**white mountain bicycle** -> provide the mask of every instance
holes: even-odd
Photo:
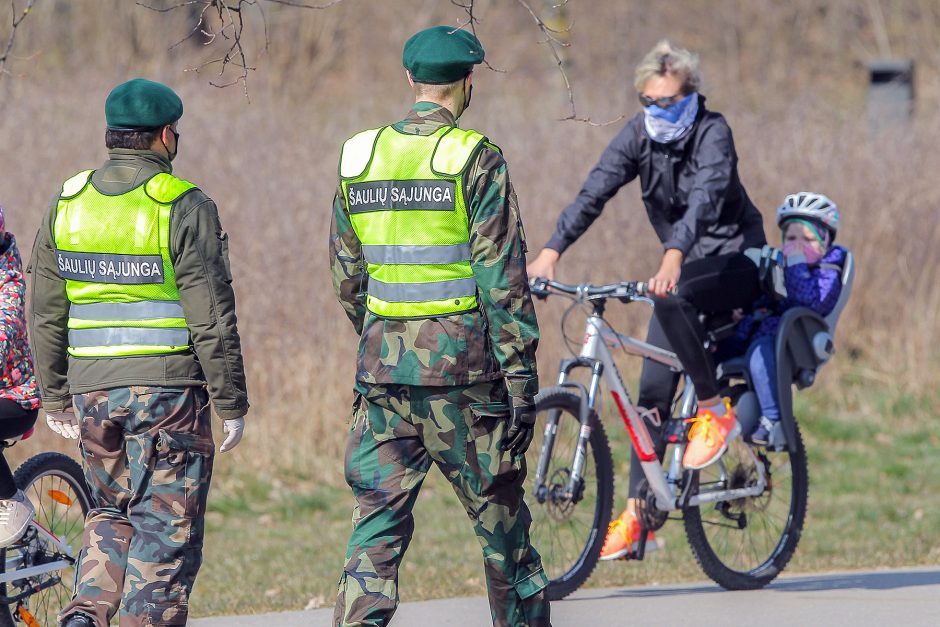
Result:
[[[75,578],[75,566],[81,546],[85,517],[92,504],[81,467],[68,456],[53,452],[45,452],[32,457],[18,467],[14,475],[15,482],[35,507],[35,515],[21,539],[0,551],[0,627],[24,625],[28,627],[51,627],[57,625],[57,614],[71,599]],[[7,448],[31,435],[31,431],[23,436],[3,441],[0,446]]]
[[[641,533],[637,551],[626,558],[642,560],[649,531],[659,530],[673,514],[680,514],[692,552],[705,573],[723,588],[737,590],[762,588],[782,572],[797,548],[806,514],[809,482],[806,454],[798,425],[792,411],[792,384],[803,387],[813,384],[816,370],[832,356],[832,333],[851,287],[851,260],[843,274],[844,291],[832,318],[823,319],[809,309],[797,308],[784,313],[777,338],[778,386],[786,444],[775,449],[746,443],[739,437],[729,442],[727,452],[715,463],[702,470],[685,470],[681,462],[687,441],[686,419],[694,417],[697,411],[694,387],[675,354],[615,331],[603,317],[608,300],[654,303],[644,295],[643,283],[627,282],[605,285],[571,285],[543,279],[532,280],[532,294],[541,299],[557,293],[575,301],[568,313],[580,306],[589,307],[580,353],[561,362],[557,386],[541,391],[536,400],[538,419],[545,424],[530,446],[527,460],[531,478],[525,496],[532,515],[531,535],[550,580],[548,595],[551,600],[563,599],[587,580],[597,563],[611,517],[614,480],[610,446],[598,413],[602,382],[607,387],[645,474],[638,493]],[[610,352],[615,349],[662,363],[681,374],[684,384],[662,429],[662,442],[654,442],[639,409],[633,404]],[[743,357],[720,364],[718,375],[723,394],[731,397],[744,433],[749,433],[761,415]],[[575,370],[588,370],[588,384],[569,380]]]

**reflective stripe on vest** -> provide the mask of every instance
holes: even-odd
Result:
[[[402,245],[398,246],[386,245],[362,245],[362,253],[368,264],[447,264],[470,261],[470,249],[469,244],[454,244],[456,245],[424,246]]]
[[[130,347],[143,347],[177,346],[188,348],[189,342],[189,329],[160,328],[119,327],[113,328],[81,329],[70,329],[68,333],[70,348],[109,347],[125,346]]]
[[[57,206],[53,229],[59,275],[65,280],[67,297],[71,303],[68,322],[69,352],[72,356],[95,358],[160,355],[190,350],[191,340],[181,303],[169,251],[169,222],[172,202],[196,186],[166,173],[157,174],[145,183],[119,196],[106,196],[90,184],[91,171],[84,171],[65,182]]]
[[[140,301],[127,303],[104,302],[80,305],[75,303],[70,306],[69,316],[73,319],[114,321],[119,320],[143,320],[163,318],[185,318],[182,306],[178,301]]]
[[[373,314],[389,318],[412,318],[449,315],[477,309],[476,282],[470,265],[469,224],[464,188],[463,175],[485,138],[477,132],[445,127],[428,136],[406,135],[390,127],[362,132],[345,143],[340,164],[341,185],[352,225],[360,241],[369,276],[366,305]]]
[[[410,303],[435,300],[464,298],[475,297],[476,289],[476,282],[474,278],[422,283],[384,283],[370,276],[368,286],[368,295],[386,302]]]

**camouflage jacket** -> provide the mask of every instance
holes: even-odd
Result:
[[[366,273],[359,239],[353,230],[342,191],[339,187],[334,200],[330,240],[330,261],[335,292],[360,337],[356,379],[364,383],[439,386],[466,385],[504,377],[516,403],[532,398],[538,391],[535,353],[540,335],[527,281],[524,231],[505,160],[493,144],[486,144],[464,174],[470,229],[471,264],[477,284],[479,310],[450,316],[413,320],[382,319],[365,310]],[[404,120],[393,125],[399,132],[430,135],[444,126],[456,126],[456,120],[447,109],[433,103],[419,102]]]

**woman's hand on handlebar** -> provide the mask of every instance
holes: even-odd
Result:
[[[543,248],[536,257],[527,267],[527,274],[530,279],[540,277],[550,280],[554,280],[555,276],[555,268],[560,257],[558,252],[549,248]]]
[[[683,257],[681,251],[674,249],[670,249],[665,253],[660,267],[656,275],[650,278],[648,286],[647,286],[649,293],[662,298],[674,291],[678,283],[681,273],[681,268]]]

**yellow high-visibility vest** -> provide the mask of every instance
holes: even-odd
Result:
[[[90,182],[91,170],[76,175],[64,183],[57,206],[53,230],[58,272],[65,280],[70,309],[68,323],[69,354],[75,357],[99,358],[170,354],[190,350],[191,338],[180,301],[170,254],[170,211],[173,201],[196,186],[166,173],[157,174],[136,188],[118,196],[109,196],[98,191]]]
[[[340,162],[341,185],[353,228],[359,238],[369,277],[366,302],[367,310],[381,317],[409,319],[449,315],[477,309],[477,285],[470,265],[469,222],[464,187],[464,174],[486,137],[475,131],[446,126],[427,136],[404,134],[390,126],[361,132],[345,142]]]

